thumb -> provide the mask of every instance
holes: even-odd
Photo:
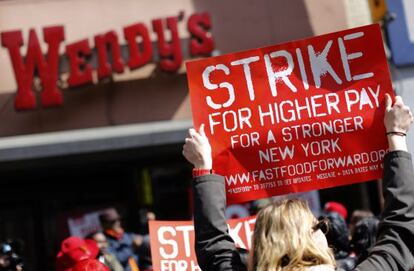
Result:
[[[204,128],[205,130],[205,124],[201,124],[199,130],[200,135],[204,137],[206,136],[205,132]]]
[[[385,94],[385,110],[387,111],[391,110],[392,106],[392,99],[390,95],[389,94]]]

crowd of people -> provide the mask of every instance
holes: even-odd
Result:
[[[225,214],[226,201],[223,177],[214,173],[210,145],[202,124],[199,130],[191,129],[183,147],[183,155],[194,167],[192,184],[194,205],[195,249],[199,266],[203,270],[295,271],[356,270],[362,271],[395,270],[414,270],[414,173],[411,155],[407,151],[405,136],[414,119],[410,110],[397,95],[394,103],[387,94],[386,99],[384,124],[386,129],[389,148],[384,160],[383,184],[384,208],[379,218],[366,210],[355,210],[348,219],[347,208],[338,202],[327,202],[321,216],[316,218],[305,201],[289,199],[262,205],[257,210],[256,222],[250,251],[237,248],[228,231]],[[56,271],[151,271],[152,268],[148,229],[142,234],[126,233],[121,222],[121,217],[115,209],[107,209],[98,216],[103,230],[94,232],[83,238],[72,236],[63,240],[56,258]],[[6,241],[0,248],[0,271],[23,270],[23,262],[16,252],[15,245]],[[155,219],[154,214],[150,212],[147,219]]]
[[[61,243],[61,247],[56,259],[56,271],[104,271],[152,271],[152,266],[148,233],[138,234],[127,232],[124,229],[121,222],[121,217],[115,209],[111,208],[104,211],[98,216],[103,230],[90,233],[89,235],[84,238],[73,236],[67,238]],[[149,211],[148,219],[155,219],[153,213]]]
[[[115,209],[107,209],[99,216],[103,231],[96,231],[89,234],[84,238],[73,236],[64,239],[60,247],[56,262],[56,271],[82,271],[89,270],[98,271],[102,270],[109,271],[151,271],[152,267],[148,229],[143,229],[142,234],[136,234],[125,232],[121,224],[121,217]],[[379,220],[372,212],[364,210],[357,210],[352,213],[349,225],[346,223],[348,216],[347,208],[342,204],[337,202],[327,202],[318,221],[325,223],[321,228],[325,232],[328,244],[333,249],[334,257],[338,267],[345,271],[351,270],[368,256],[368,251],[375,243]],[[0,271],[24,271],[23,260],[20,256],[21,252],[17,243],[9,241],[1,244],[0,249]],[[239,253],[248,261],[248,251],[238,248]],[[251,211],[255,214],[263,208],[265,204],[257,204],[257,208]],[[270,204],[270,200],[259,200],[251,203],[256,207],[255,203],[266,202]],[[147,219],[155,219],[153,212],[148,212]]]

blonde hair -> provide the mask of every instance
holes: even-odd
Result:
[[[315,218],[308,207],[307,203],[297,200],[285,200],[278,203],[274,203],[262,209],[257,215],[250,258],[249,267],[249,271],[285,271],[290,270],[294,271],[305,270],[310,267],[323,264],[334,266],[335,262],[332,251],[329,249],[321,247],[315,240],[312,228],[315,223]]]

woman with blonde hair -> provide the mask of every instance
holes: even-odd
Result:
[[[285,200],[266,207],[259,212],[256,221],[251,255],[250,270],[299,270],[315,266],[331,270],[335,262],[332,251],[329,249],[327,241],[320,229],[322,225],[318,223],[327,223],[324,221],[317,222],[306,202],[298,200]],[[328,225],[323,224],[324,228]]]
[[[262,209],[257,216],[248,263],[244,260],[229,234],[224,214],[225,206],[225,190],[223,177],[212,173],[211,147],[201,125],[199,132],[191,128],[183,146],[183,154],[189,162],[195,166],[193,171],[194,219],[196,241],[195,246],[198,262],[202,270],[218,271],[223,270],[276,271],[316,271],[335,270],[335,262],[332,251],[328,246],[326,238],[321,230],[324,225],[323,221],[319,221],[314,217],[306,203],[300,201],[288,200],[270,205]],[[384,120],[389,146],[389,150],[384,159],[383,179],[385,204],[380,223],[378,239],[368,258],[354,269],[364,271],[395,270],[410,270],[414,265],[414,196],[414,174],[411,156],[407,151],[405,135],[413,119],[411,112],[404,104],[401,98],[397,96],[393,105],[390,96],[386,94],[385,116]]]

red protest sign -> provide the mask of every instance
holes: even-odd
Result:
[[[201,271],[196,259],[194,248],[194,227],[192,221],[149,221],[150,241],[152,260],[154,270],[165,271],[175,270],[178,271]],[[235,242],[236,246],[246,249],[250,249],[251,245],[251,238],[254,229],[255,217],[249,217],[245,218],[227,220],[230,235]]]
[[[197,129],[203,122],[213,150],[213,166],[217,173],[225,176],[228,204],[281,194],[330,187],[381,178],[382,161],[387,147],[383,122],[384,100],[385,93],[393,93],[379,25],[370,25],[288,43],[189,62],[187,62],[187,71],[194,125]]]

